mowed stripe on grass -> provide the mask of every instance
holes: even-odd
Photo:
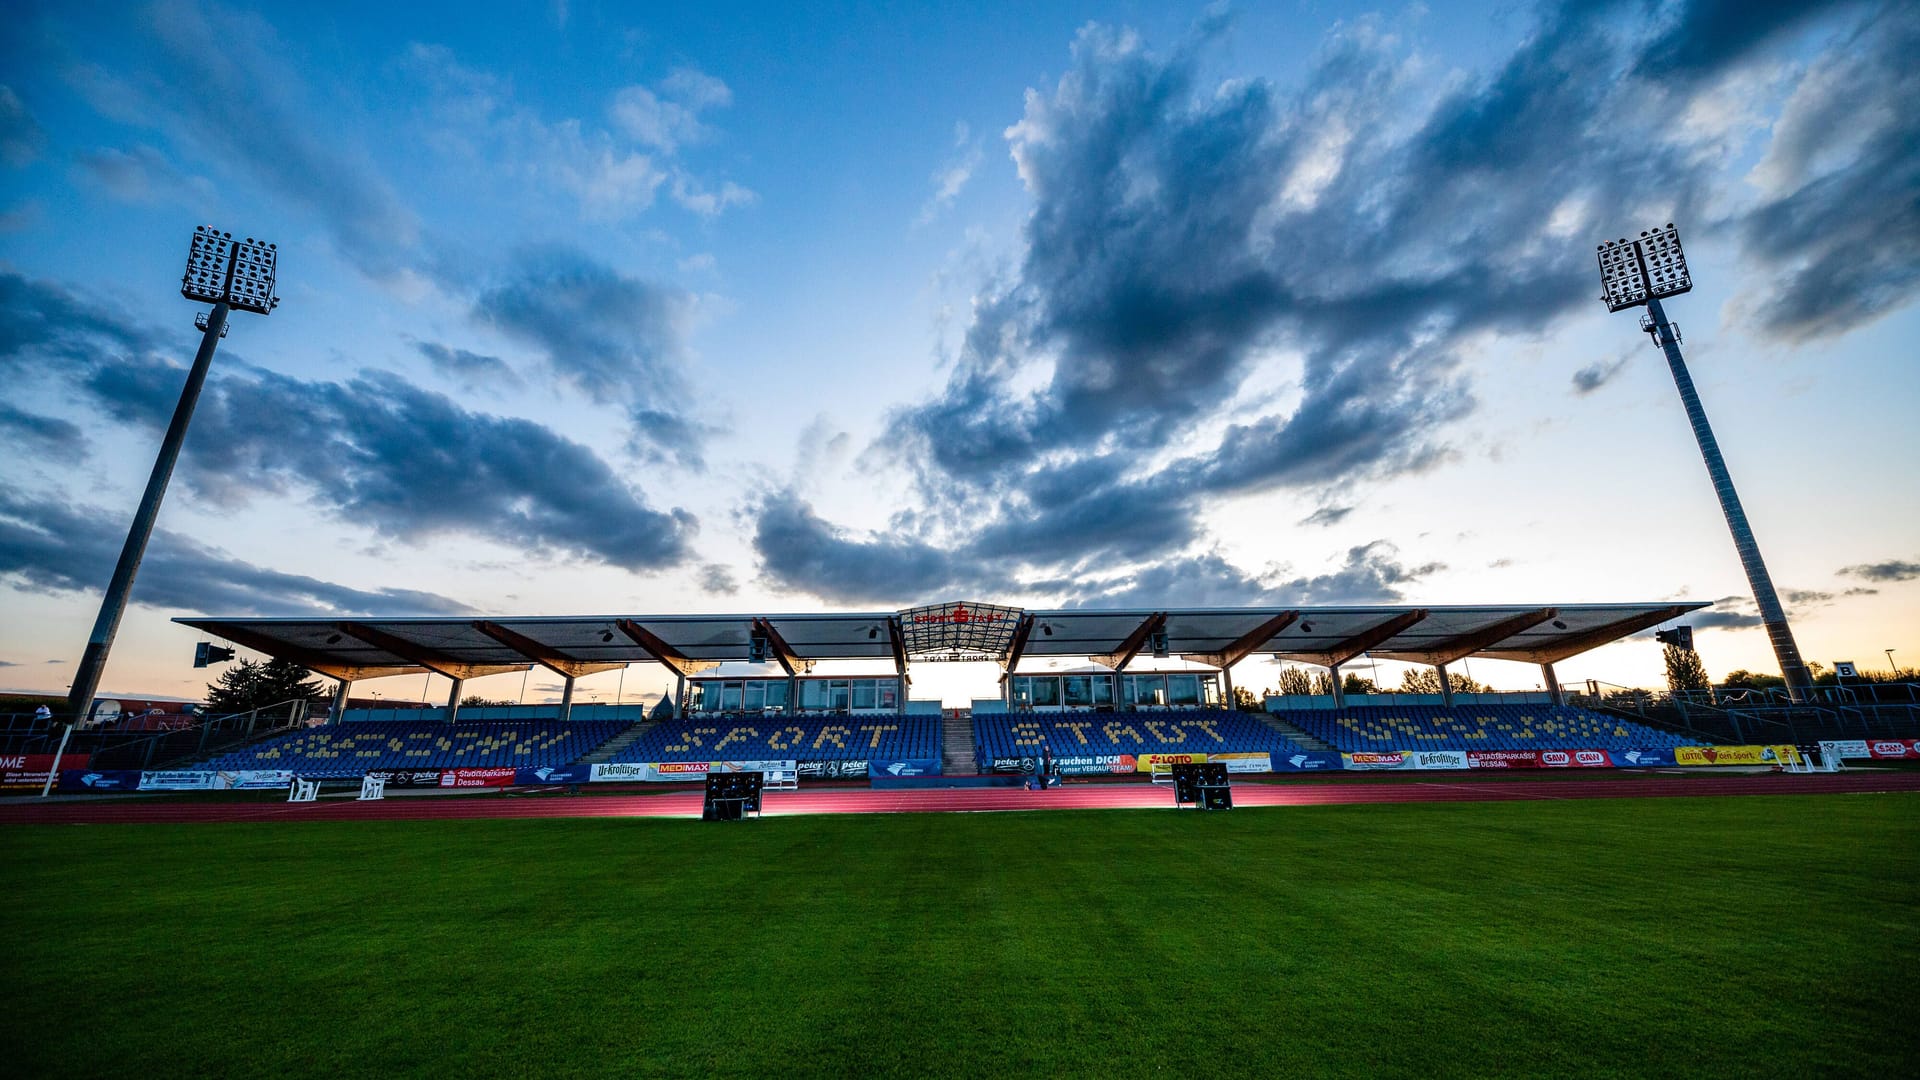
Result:
[[[798,817],[730,825],[668,820],[532,820],[8,828],[3,872],[10,1006],[0,1016],[16,1075],[489,1074],[1150,1075],[1200,1067],[1221,1074],[1455,1075],[1585,1073],[1912,1075],[1917,1052],[1908,981],[1920,954],[1920,796],[1897,794],[1303,808],[1289,813],[1060,812],[1051,814]]]

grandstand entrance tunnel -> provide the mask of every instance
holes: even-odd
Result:
[[[954,602],[880,613],[843,613],[371,619],[181,618],[174,621],[268,655],[291,660],[338,681],[327,724],[251,746],[209,762],[220,769],[291,769],[308,776],[349,777],[371,770],[492,769],[658,771],[713,761],[796,761],[803,776],[832,777],[1028,770],[1042,759],[1085,774],[1131,772],[1166,756],[1210,755],[1241,763],[1240,772],[1343,765],[1339,756],[1417,753],[1672,752],[1677,736],[1566,705],[1553,664],[1706,605],[1653,603],[1532,606],[1242,608],[1032,611],[985,603]],[[1233,667],[1257,655],[1321,666],[1333,676],[1330,696],[1271,699],[1253,713],[1234,708]],[[671,678],[671,717],[652,724],[643,706],[574,705],[575,680],[634,666]],[[1441,694],[1348,700],[1339,687],[1342,668],[1362,656],[1430,665],[1440,672]],[[466,680],[538,667],[562,677],[558,704],[461,709]],[[1447,665],[1471,658],[1537,663],[1546,689],[1541,693],[1456,696],[1446,682]],[[423,673],[445,676],[453,684],[444,708],[347,709],[356,681]],[[994,678],[994,694],[959,710],[912,696],[914,672],[965,669]]]

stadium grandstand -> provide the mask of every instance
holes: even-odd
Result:
[[[205,769],[286,770],[310,779],[348,778],[379,770],[481,769],[784,761],[801,763],[802,775],[965,774],[1032,768],[1035,758],[1068,761],[1072,772],[1120,772],[1171,754],[1243,760],[1243,771],[1339,765],[1339,755],[1410,751],[1669,750],[1703,741],[1684,733],[1569,703],[1554,672],[1555,663],[1682,616],[1701,604],[1410,607],[1382,606],[1159,610],[1028,610],[991,604],[954,602],[888,612],[856,613],[377,619],[182,618],[176,621],[337,680],[335,706],[324,725],[269,737],[204,760]],[[1269,699],[1263,711],[1247,711],[1232,682],[1234,665],[1258,654],[1323,667],[1330,674],[1328,695]],[[629,665],[651,665],[673,674],[673,692],[654,718],[637,707],[573,706],[576,678]],[[914,664],[984,660],[1000,666],[998,694],[959,711],[910,697]],[[1430,665],[1439,673],[1439,694],[1354,697],[1342,692],[1341,668],[1363,657]],[[425,672],[453,681],[446,706],[405,712],[345,708],[355,682]],[[539,666],[562,677],[558,704],[461,708],[465,680]],[[1470,658],[1535,664],[1547,690],[1539,693],[1454,695],[1447,666]],[[816,669],[826,661],[868,670],[840,676]],[[1149,670],[1162,660],[1182,663],[1179,671]]]

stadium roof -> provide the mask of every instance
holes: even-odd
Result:
[[[1480,658],[1555,663],[1708,605],[1663,603],[1470,606],[1351,606],[1112,610],[1096,609],[1028,610],[984,604],[950,603],[890,612],[855,613],[383,618],[179,618],[174,621],[332,677],[351,680],[428,671],[463,680],[540,665],[572,678],[629,664],[655,663],[689,676],[727,661],[765,660],[797,674],[824,660],[885,660],[903,674],[913,661],[989,660],[1011,669],[1026,657],[1085,657],[1119,668],[1142,656],[1178,656],[1219,667],[1259,653],[1319,665],[1343,664],[1361,655],[1428,664]]]

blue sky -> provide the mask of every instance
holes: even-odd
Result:
[[[1692,2],[1569,5],[975,5],[963,13],[856,7],[595,6],[25,7],[0,33],[0,376],[0,610],[0,685],[64,688],[194,344],[190,305],[174,289],[191,226],[204,221],[280,244],[282,308],[269,318],[235,316],[104,682],[109,691],[190,694],[200,683],[176,614],[668,611],[881,607],[955,597],[1044,605],[1711,600],[1700,643],[1710,672],[1772,663],[1660,355],[1595,300],[1594,243],[1668,220],[1680,222],[1700,287],[1669,305],[1808,659],[1883,663],[1886,647],[1920,660],[1915,344],[1920,338],[1920,137],[1913,56],[1920,18],[1900,4]],[[1563,674],[1628,683],[1657,679],[1657,651],[1638,640],[1594,653]],[[1531,688],[1533,669],[1487,662],[1478,679]]]

